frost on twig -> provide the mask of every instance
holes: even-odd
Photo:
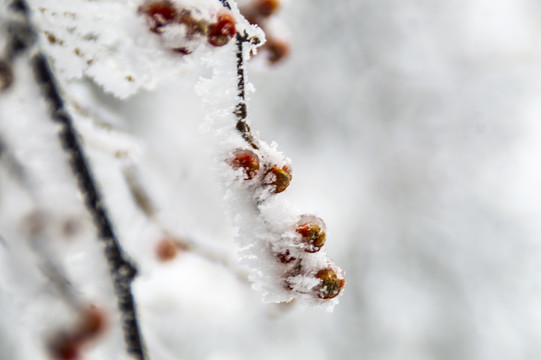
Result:
[[[145,358],[144,350],[139,328],[133,296],[131,290],[131,282],[137,273],[135,268],[123,253],[108,216],[96,184],[94,180],[82,148],[78,140],[70,117],[63,108],[63,102],[58,92],[53,76],[43,55],[38,54],[33,60],[33,65],[36,77],[51,104],[52,110],[51,117],[63,127],[60,136],[62,145],[70,157],[72,169],[77,178],[80,187],[84,195],[85,203],[95,222],[98,230],[98,236],[104,242],[106,258],[109,264],[115,289],[117,293],[119,307],[124,317],[125,340],[130,353],[141,359]]]
[[[247,90],[252,89],[246,81],[245,62],[248,58],[264,40],[264,34],[241,17],[235,3],[224,2],[236,15],[239,20],[235,43],[225,46],[230,53],[219,61],[209,57],[205,60],[213,70],[212,79],[202,79],[198,85],[197,91],[202,96],[207,108],[206,127],[212,130],[218,145],[216,150],[218,162],[217,166],[226,186],[225,200],[229,206],[231,217],[238,232],[237,236],[242,263],[251,269],[250,278],[254,288],[261,292],[266,302],[288,302],[296,299],[299,304],[323,306],[332,311],[345,284],[343,271],[327,257],[324,247],[326,236],[325,223],[316,216],[304,214],[280,195],[288,186],[292,178],[290,159],[280,152],[275,143],[269,144],[261,139],[249,128],[247,106]]]

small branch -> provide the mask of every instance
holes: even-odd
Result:
[[[247,108],[245,96],[245,83],[244,64],[243,43],[251,41],[246,31],[242,35],[238,31],[235,37],[237,49],[236,51],[237,65],[237,93],[239,100],[233,112],[237,119],[236,129],[244,140],[254,149],[259,149],[257,141],[251,132],[251,129],[246,121],[247,115]],[[228,0],[219,0],[226,9],[231,10],[231,7]],[[260,42],[258,38],[256,42]],[[255,42],[255,39],[251,40]]]
[[[113,280],[113,284],[117,295],[118,305],[122,315],[124,336],[127,346],[128,352],[140,359],[146,359],[141,338],[134,300],[131,291],[131,283],[136,274],[136,269],[124,255],[105,208],[103,200],[91,173],[89,165],[72,123],[72,119],[64,108],[63,101],[57,89],[55,80],[44,55],[39,53],[32,58],[32,63],[37,83],[41,86],[45,97],[51,106],[51,119],[61,125],[59,137],[62,146],[68,155],[72,170],[77,180],[80,190],[83,194],[86,207],[92,216],[98,231],[98,235],[105,247],[105,256],[109,266]]]
[[[175,237],[174,241],[179,248],[197,255],[213,264],[222,266],[238,279],[242,284],[250,285],[248,277],[248,271],[238,265],[238,262],[233,258],[226,255],[226,250],[216,246],[212,246],[197,239],[189,238],[185,236],[181,237]]]
[[[237,64],[237,89],[239,101],[237,103],[233,112],[237,118],[236,129],[241,135],[244,140],[254,149],[259,149],[257,141],[254,137],[248,124],[246,121],[247,115],[247,108],[245,96],[245,84],[244,61],[243,46],[244,42],[249,42],[247,33],[242,34],[238,33],[236,35],[236,42],[237,48],[236,52]]]
[[[246,271],[237,265],[237,262],[231,257],[227,256],[227,251],[211,242],[206,242],[193,236],[184,234],[180,236],[177,231],[172,231],[169,226],[165,224],[160,217],[159,206],[156,200],[152,196],[150,189],[143,180],[140,170],[136,161],[130,154],[128,150],[122,150],[111,152],[97,147],[96,149],[116,158],[120,167],[127,186],[132,196],[135,206],[143,213],[147,220],[155,224],[162,232],[165,238],[169,238],[178,250],[188,251],[212,263],[223,266],[235,276],[243,283],[249,284]],[[94,124],[98,129],[104,127],[105,121],[97,115],[92,115],[81,105],[76,103],[72,103],[73,108],[82,116],[86,118]],[[105,127],[108,132],[115,131],[107,125]],[[84,143],[88,143],[83,134]],[[118,135],[126,135],[119,132]],[[0,137],[0,147],[2,144]]]
[[[248,279],[246,271],[238,267],[235,261],[225,255],[226,251],[194,238],[185,236],[180,236],[169,230],[167,226],[163,224],[155,207],[155,201],[151,198],[150,194],[144,186],[143,182],[139,175],[134,163],[126,161],[123,166],[123,174],[134,201],[136,205],[150,221],[154,222],[161,230],[165,234],[169,234],[177,248],[191,252],[213,263],[222,265],[238,278],[242,283],[248,283]]]

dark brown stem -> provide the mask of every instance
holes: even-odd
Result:
[[[113,284],[116,292],[118,304],[122,316],[124,336],[128,352],[142,360],[146,359],[141,338],[135,304],[131,290],[131,283],[136,275],[137,271],[133,264],[127,258],[121,249],[120,244],[114,231],[102,198],[94,179],[70,116],[64,108],[64,102],[58,91],[52,72],[44,55],[39,53],[32,58],[32,64],[37,83],[41,86],[44,97],[49,103],[51,107],[51,119],[62,126],[59,135],[60,143],[68,155],[72,171],[76,177],[79,188],[83,195],[85,204],[93,219],[98,231],[98,237],[103,242],[105,255],[113,280]]]
[[[247,107],[245,97],[245,83],[244,62],[243,47],[244,43],[249,41],[246,33],[242,34],[238,33],[236,35],[236,43],[237,47],[236,51],[237,63],[237,93],[239,100],[233,112],[237,118],[236,128],[246,142],[254,149],[259,149],[257,141],[254,137],[248,124],[246,121],[247,115]]]

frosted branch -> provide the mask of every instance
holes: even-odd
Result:
[[[212,79],[202,79],[197,89],[207,106],[207,120],[215,131],[218,158],[222,161],[219,166],[226,188],[225,198],[231,211],[230,215],[238,231],[237,239],[243,264],[251,269],[250,278],[254,288],[261,292],[266,302],[288,302],[296,298],[301,305],[325,306],[330,311],[337,302],[336,298],[342,291],[345,283],[343,271],[332,262],[325,254],[326,229],[323,220],[314,215],[304,214],[278,195],[287,189],[292,179],[291,160],[278,151],[276,144],[268,144],[250,130],[246,101],[246,86],[245,63],[251,53],[255,53],[264,36],[259,29],[248,24],[244,18],[244,23],[238,26],[243,29],[237,33],[235,45],[228,47],[235,57],[236,71],[227,68],[232,62],[217,63],[209,58],[208,62],[213,65],[214,74]],[[236,94],[221,90],[234,85],[237,89]],[[233,7],[232,11],[240,15],[237,8]]]

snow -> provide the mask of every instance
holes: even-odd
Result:
[[[132,96],[142,89],[149,90],[156,89],[167,79],[173,76],[178,76],[183,64],[186,60],[182,55],[173,53],[171,47],[183,45],[177,41],[183,38],[183,29],[179,26],[167,30],[162,37],[150,32],[144,16],[138,12],[139,2],[131,0],[101,1],[78,1],[66,0],[34,1],[30,0],[30,4],[34,10],[33,17],[36,24],[41,30],[41,41],[55,68],[65,80],[81,79],[84,75],[97,83],[107,92],[122,99]],[[198,8],[204,16],[211,18],[221,7],[216,1],[206,0],[202,1],[183,1],[174,3],[184,8]],[[193,45],[194,49],[200,44],[205,44],[203,40]]]

